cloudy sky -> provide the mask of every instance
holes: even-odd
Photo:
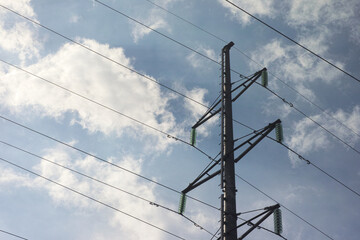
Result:
[[[345,71],[347,75],[266,27],[224,0],[121,0],[44,1],[40,0],[0,0],[0,169],[0,239],[141,239],[211,239],[219,228],[221,191],[217,177],[190,192],[184,217],[177,214],[179,194],[209,163],[208,155],[214,158],[220,151],[219,118],[214,118],[198,130],[197,149],[188,145],[191,127],[219,95],[221,48],[232,40],[235,44],[231,51],[232,82],[240,81],[266,66],[269,73],[268,90],[255,83],[233,104],[234,138],[240,138],[281,118],[284,130],[284,146],[266,138],[236,164],[237,184],[237,212],[244,212],[280,203],[283,214],[283,236],[287,239],[357,239],[360,232],[360,35],[360,5],[358,1],[323,0],[319,1],[301,0],[286,1],[272,0],[232,0],[235,4],[271,25]],[[264,229],[255,229],[247,239],[283,239]],[[272,231],[273,221],[271,216],[261,226]],[[253,213],[240,215],[245,219],[252,217]],[[245,226],[238,230],[239,235],[249,228]]]

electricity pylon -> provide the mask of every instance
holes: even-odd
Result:
[[[221,157],[208,167],[186,188],[182,192],[179,208],[179,213],[183,214],[185,207],[186,194],[190,191],[218,175],[221,174],[221,188],[223,193],[221,196],[221,236],[217,239],[226,240],[237,240],[237,229],[247,223],[252,227],[242,235],[239,239],[243,239],[262,222],[269,216],[274,213],[275,227],[275,233],[280,235],[282,230],[281,225],[281,217],[279,209],[280,204],[264,208],[264,212],[237,226],[237,221],[238,215],[236,211],[236,195],[235,164],[242,158],[275,128],[276,132],[277,141],[282,141],[282,133],[281,122],[279,119],[260,130],[254,131],[253,135],[234,148],[234,144],[238,139],[234,140],[233,135],[232,103],[236,100],[260,77],[262,77],[262,86],[267,87],[267,72],[265,68],[255,73],[238,86],[233,88],[231,81],[230,56],[230,49],[235,43],[231,42],[222,48],[221,76],[222,80],[221,87],[221,99],[214,104],[198,121],[192,128],[191,135],[191,144],[195,146],[196,128],[198,127],[217,114],[221,112]],[[244,147],[246,148],[235,158],[235,152]],[[220,164],[220,170],[210,173],[211,170]],[[265,215],[256,223],[251,222],[262,215]],[[234,98],[231,93],[235,93],[239,90]],[[215,110],[216,106],[219,109]]]

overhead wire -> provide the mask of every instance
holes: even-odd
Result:
[[[360,155],[360,151],[356,149],[352,146],[342,139],[326,128],[316,121],[311,117],[306,114],[290,102],[289,102],[284,98],[283,98],[278,94],[274,92],[274,91],[267,87],[264,88],[266,89],[271,93],[281,100],[290,107],[294,109],[302,115],[308,119],[322,129],[332,136],[345,145]]]
[[[26,73],[39,79],[59,88],[77,96],[97,105],[113,112],[129,119],[141,125],[167,136],[167,137],[183,143],[192,147],[209,158],[211,159],[211,156],[205,153],[204,151],[197,147],[192,145],[188,142],[182,139],[171,134],[154,127],[135,118],[121,112],[115,109],[92,99],[76,92],[70,89],[58,84],[51,81],[33,73],[23,68],[17,66],[6,61],[2,59],[0,59],[0,61]]]
[[[338,183],[347,189],[355,194],[359,197],[360,197],[360,193],[351,188],[344,183],[333,176],[315,164],[309,160],[305,158],[294,150],[292,149],[288,146],[283,143],[280,143],[280,144],[291,152],[298,156],[299,159],[306,162],[307,164],[311,165]],[[273,139],[271,139],[275,141],[277,140]]]
[[[309,165],[311,165],[329,177],[347,189],[355,194],[359,197],[360,197],[360,193],[356,191],[335,177],[324,170],[320,167],[315,164],[311,161],[307,159],[293,149],[287,145],[283,143],[278,141],[272,137],[271,137],[267,135],[266,138],[267,138],[277,143],[278,143],[289,151],[296,155],[300,160],[304,161]],[[253,128],[249,127],[247,128],[253,131],[254,132],[247,135],[249,135],[257,132],[260,130],[256,130]]]
[[[283,80],[281,79],[271,71],[268,70],[268,73],[274,77],[275,79],[279,81],[283,84],[288,88],[300,96],[309,103],[314,106],[327,116],[334,120],[341,125],[359,137],[360,137],[360,134],[357,132],[352,128],[348,126],[337,118],[330,114],[322,107],[311,100],[303,94],[298,91]],[[258,65],[258,66],[263,67],[262,65],[248,56],[247,54],[243,53],[243,55],[247,57],[250,60]]]
[[[205,108],[209,108],[207,106],[173,89],[145,75],[118,62],[82,44],[76,41],[45,26],[19,13],[7,7],[0,4],[0,6],[7,10],[12,12],[17,15],[24,18],[33,23],[66,39],[100,56],[108,60],[137,74],[169,90],[174,92],[187,99],[197,103],[205,107]],[[204,154],[207,154],[195,146],[193,147]],[[348,144],[347,144],[350,148],[354,150],[360,154],[360,152],[352,147]],[[345,142],[338,137],[336,137],[337,139],[343,143]],[[112,9],[109,5],[110,9],[116,11],[116,9]],[[239,121],[234,120],[234,122],[239,123]],[[188,144],[190,144],[185,141],[183,142]],[[108,7],[108,5],[107,5],[102,4],[107,7]],[[241,125],[245,126],[244,124],[240,123]],[[96,0],[96,1],[100,3],[100,1]],[[332,135],[336,136],[336,135],[332,133]],[[241,74],[239,73],[235,71],[236,73]],[[219,64],[221,63],[216,62]],[[150,26],[149,29],[151,29]]]
[[[29,173],[52,183],[68,190],[90,200],[98,203],[115,211],[123,214],[129,217],[145,224],[151,227],[155,228],[176,238],[186,240],[185,238],[178,236],[178,235],[171,232],[153,224],[147,221],[137,217],[131,214],[121,210],[109,204],[103,202],[85,194],[79,191],[48,178],[43,176],[42,175],[35,172],[26,168],[12,162],[0,157],[0,160],[13,166]]]
[[[98,0],[94,0],[94,1],[107,8],[127,18],[148,29],[177,44],[195,53],[219,65],[221,65],[221,63],[214,59],[200,52],[173,38],[153,28],[126,14],[116,9],[105,3]],[[233,69],[231,69],[231,71],[240,75],[242,74]]]
[[[88,47],[83,44],[68,37],[44,25],[13,10],[1,4],[0,3],[0,7],[1,7],[25,19],[40,27],[41,27],[77,45],[101,57],[108,60],[113,63],[126,69],[156,84],[185,98],[189,100],[197,103],[205,107],[207,106],[204,104],[186,96],[186,95],[167,86],[146,75],[119,62],[109,57],[108,57],[101,53],[92,49],[92,48]]]
[[[360,82],[360,79],[359,79],[341,68],[337,66],[328,60],[311,50],[293,39],[289,37],[275,28],[271,26],[265,22],[251,14],[249,12],[242,8],[238,6],[232,2],[228,0],[224,0],[233,6],[237,8],[248,15],[264,25],[282,36],[305,50],[323,61],[328,64],[345,74],[358,82]]]
[[[6,231],[0,229],[0,232],[4,233],[8,235],[10,235],[17,238],[25,240],[29,240],[28,239],[20,236],[16,234]]]
[[[94,158],[105,163],[112,165],[112,166],[120,169],[129,173],[145,180],[151,182],[164,188],[172,191],[176,193],[181,194],[181,192],[164,184],[163,184],[152,179],[130,170],[100,157],[72,145],[64,142],[48,135],[19,123],[1,115],[0,114],[0,118],[6,121],[23,128],[28,130],[39,135],[47,138],[60,144],[77,151]],[[219,208],[193,197],[189,196],[187,196],[191,199],[205,205],[214,209],[218,210]]]
[[[15,124],[26,128],[27,129],[44,136],[45,135],[37,131],[35,131],[29,128],[24,126],[24,125],[19,124],[9,119],[2,116],[0,116],[0,118],[4,119],[5,120],[9,121]],[[60,143],[67,145],[67,146],[75,149],[88,155],[96,158],[99,159],[99,158],[92,154],[86,153],[84,151],[74,147],[68,144],[61,142]],[[48,136],[45,137],[47,137],[58,142],[60,141],[53,138]],[[153,182],[155,182],[154,181],[150,179],[146,179]],[[211,206],[212,207],[216,209],[218,209],[217,207]],[[157,183],[158,184],[164,187],[164,185]],[[203,203],[209,206],[209,205],[203,202],[201,203]],[[102,159],[102,161],[106,161],[107,162],[106,160]],[[110,164],[114,165],[113,163]],[[346,187],[349,189],[351,188]],[[179,193],[181,192],[176,191]],[[191,198],[190,195],[189,198]],[[142,177],[144,178],[143,175]],[[333,179],[335,179],[334,177]],[[340,182],[339,180],[338,182]],[[168,188],[167,186],[166,188]],[[196,201],[198,201],[197,199]],[[210,158],[211,160],[211,157]]]
[[[98,179],[90,176],[81,172],[65,166],[56,162],[40,156],[24,149],[11,144],[4,141],[0,140],[0,143],[26,153],[30,155],[55,165],[82,176],[90,179],[94,181],[102,184],[127,194],[139,199],[147,202],[151,205],[158,207],[160,207],[166,210],[174,213],[181,216],[192,223],[197,227],[198,227],[213,236],[217,234],[212,233],[208,230],[197,223],[195,221],[184,215],[180,214],[176,211],[170,208],[163,205],[147,199],[115,186]],[[262,210],[264,209],[255,209],[257,210],[252,210],[243,212],[240,214],[245,214],[253,212]],[[275,234],[274,232],[266,228],[259,226],[260,227],[257,227]],[[238,218],[244,221],[247,221],[239,217]],[[0,160],[4,160],[0,156]],[[5,160],[7,163],[11,163],[10,162]],[[20,167],[21,169],[25,170],[24,168]],[[48,181],[50,179],[44,178]],[[19,166],[15,165],[13,165],[17,167]],[[54,181],[49,181],[52,182]]]
[[[293,87],[280,78],[271,71],[268,70],[269,74],[286,86],[288,88],[300,96],[309,103],[317,108],[329,117],[333,119],[346,128],[351,131],[360,138],[360,134],[356,132],[356,131],[345,124],[338,119],[326,112],[326,110],[322,107],[317,104],[301,93]],[[225,43],[229,42],[220,37],[201,27],[182,17],[157,4],[152,1],[148,0],[143,0],[150,3],[166,12],[187,23],[201,31],[219,40],[224,43]],[[241,54],[256,64],[261,67],[265,67],[256,61],[247,54],[237,47],[233,46],[234,49]],[[240,76],[244,77],[241,73]],[[241,79],[237,81],[242,81],[242,79]],[[235,82],[231,83],[234,84]]]
[[[174,42],[183,47],[188,49],[188,50],[192,51],[213,62],[219,64],[219,62],[198,51],[178,41],[159,31],[154,28],[151,27],[124,13],[116,9],[105,3],[98,0],[94,0],[94,1],[107,8],[125,17],[150,30]]]
[[[63,145],[73,149],[87,155],[95,158],[99,160],[110,164],[121,169],[137,176],[153,183],[179,194],[181,194],[181,192],[174,189],[158,182],[127,169],[115,164],[108,161],[93,154],[87,152],[78,148],[54,138],[26,126],[16,122],[5,117],[0,115],[0,118],[4,120],[33,132],[42,136],[50,139]],[[187,196],[187,197],[212,208],[217,210],[221,210],[220,209],[200,200],[197,199],[188,195]]]
[[[96,178],[90,176],[81,172],[65,166],[49,159],[40,156],[36,154],[22,148],[16,146],[7,142],[0,140],[0,143],[7,146],[18,150],[47,162],[55,165],[62,168],[75,173],[82,176],[94,181],[102,184],[127,194],[139,199],[147,202],[151,205],[158,207],[160,207],[166,210],[174,213],[181,216],[192,223],[197,227],[198,227],[213,236],[217,234],[216,233],[214,234],[196,222],[185,215],[181,214],[180,214],[176,211],[170,208],[156,202],[147,199],[120,188],[113,185],[105,182]],[[256,210],[245,211],[240,214],[245,214],[257,211],[264,210],[262,209],[254,209]],[[258,227],[265,230],[274,233],[274,232],[266,228],[260,226]],[[239,217],[238,218],[244,221],[247,221]]]
[[[331,236],[320,229],[316,226],[293,211],[284,205],[280,203],[272,197],[254,185],[237,174],[234,175],[237,177],[247,184],[267,197],[273,201],[280,204],[281,206],[293,215],[314,229],[326,237],[332,240],[334,240]],[[298,155],[300,159],[305,160],[307,163],[312,165],[330,177],[334,180],[342,185],[354,193],[359,196],[359,193],[358,193],[340,181],[323,170],[319,167],[314,164],[313,164],[308,160],[303,157],[295,151],[293,150],[289,147],[284,144],[280,144],[290,150],[294,153]],[[277,140],[271,137],[267,136],[270,139],[276,142],[278,142]],[[267,231],[275,233],[272,231],[259,226],[260,227]],[[211,240],[215,237],[219,230],[212,236]],[[286,239],[286,238],[280,235],[276,234],[284,239]],[[255,132],[257,130],[251,129]],[[245,222],[247,220],[241,219]]]
[[[114,8],[98,0],[93,0],[96,2],[125,17],[147,28],[176,43],[206,58],[220,65],[222,63],[220,63],[213,59],[201,53],[174,39],[166,35],[151,27],[150,27],[143,23],[137,20]],[[357,150],[351,146],[343,140],[335,135],[335,134],[332,133],[330,134],[353,150],[360,154],[360,151]],[[320,127],[329,133],[331,132],[325,128],[321,125],[317,123],[317,125],[322,126]],[[231,69],[233,71],[241,75],[240,73]],[[310,119],[315,122],[313,119],[309,118]],[[271,91],[274,93],[276,92]]]
[[[180,194],[180,192],[167,186],[157,182],[153,180],[136,173],[117,165],[113,163],[109,162],[104,159],[100,158],[93,154],[91,154],[85,151],[66,143],[56,139],[47,135],[18,123],[5,117],[0,115],[0,118],[7,121],[24,128],[40,135],[48,138],[59,143],[90,156],[102,161],[106,162],[110,164],[135,175],[151,182],[156,184]],[[202,201],[201,201],[190,196],[187,196],[190,198],[201,203],[211,207],[215,209],[220,210],[219,209]],[[212,159],[211,156],[210,159]]]
[[[8,8],[0,4],[0,6],[42,27],[70,41],[87,49],[88,50],[93,52],[101,56],[130,70],[131,71],[136,73],[146,78],[159,84],[158,82],[144,75],[117,62],[116,62],[109,58],[89,48],[84,45],[77,42],[63,35],[58,33],[47,27]],[[18,67],[3,60],[1,61],[14,67],[18,69],[28,73],[45,81],[54,85],[70,92],[76,95],[108,109],[113,111],[117,110],[112,109],[79,94],[63,87],[57,84],[47,80],[32,73],[24,69]],[[37,131],[31,129],[15,122],[2,116],[0,116],[3,119],[9,121],[41,135],[45,136],[45,135]],[[59,141],[51,137],[49,138],[63,144],[64,144],[90,156],[99,159],[99,158],[91,154],[86,153],[78,148],[75,148],[69,145]],[[43,177],[31,171],[25,169],[4,159],[0,158],[0,160],[4,161],[10,164],[41,177]],[[160,131],[146,124],[139,122],[135,119],[130,118],[130,117],[119,112],[116,112],[119,114],[129,118],[141,124],[151,128],[155,130]],[[162,86],[181,95],[186,98],[190,100],[194,101],[186,96],[164,85],[160,84]],[[182,140],[175,137],[168,134],[168,136],[177,140]],[[196,51],[195,52],[207,58],[208,57]],[[201,105],[206,107],[205,105],[199,102],[195,101],[195,102]],[[89,197],[87,196],[75,191],[77,193],[85,197]],[[201,228],[197,223],[193,222],[197,226]],[[58,184],[48,179],[46,179],[56,184]],[[193,221],[185,216],[189,221]],[[187,142],[183,141],[181,142],[188,144]],[[206,155],[206,153],[200,150],[204,154]],[[61,186],[67,188],[66,186],[60,185]],[[159,131],[163,134],[165,132]],[[155,206],[159,204],[154,203]],[[209,159],[212,158],[208,155]],[[213,60],[210,57],[209,60]],[[206,231],[211,234],[209,231],[205,230]],[[204,202],[199,201],[203,204]],[[150,182],[157,183],[152,181]],[[93,200],[97,201],[94,198]],[[161,184],[163,187],[165,186]],[[209,205],[205,203],[205,205]],[[216,207],[210,206],[214,208]],[[189,49],[192,50],[194,49]],[[146,179],[149,180],[151,179]],[[72,189],[67,189],[70,190]],[[110,207],[112,206],[107,206]]]
[[[146,1],[170,14],[176,17],[198,29],[208,34],[221,41],[226,42],[226,41],[214,34],[199,26],[182,17],[181,16],[174,13],[154,2],[149,0],[143,0]]]
[[[279,237],[285,240],[286,240],[288,239],[283,236],[267,228],[263,227],[259,225],[259,226],[256,227],[256,228],[264,230],[270,233],[274,234]],[[241,221],[246,222],[249,221],[243,218],[238,217],[238,219],[243,220]],[[250,221],[248,224],[248,225],[253,226],[255,225]]]
[[[118,10],[113,8],[108,5],[101,2],[97,0],[94,0],[97,2],[122,15],[142,25],[143,26],[148,28],[155,32],[156,32],[167,38],[170,38],[156,30],[151,28],[140,22],[126,15]],[[313,227],[329,238],[332,239],[332,238],[314,226],[310,224]],[[350,147],[357,152],[358,152],[357,150],[353,148],[342,140],[340,138],[336,137],[336,138]],[[345,73],[353,78],[354,78],[352,75],[350,75],[343,70],[339,68],[332,64],[332,65]],[[210,58],[200,53],[199,54],[208,59]],[[302,220],[309,224],[309,222],[308,222],[303,219]],[[330,133],[334,136],[336,136],[332,133]],[[174,39],[171,38],[170,40],[174,40]],[[146,0],[146,1],[151,2],[151,1]],[[176,41],[175,39],[176,43],[180,43]],[[360,81],[359,80],[355,78],[356,80]],[[188,48],[187,46],[184,47]],[[194,52],[198,53],[197,51]],[[218,63],[217,61],[214,62]],[[325,129],[323,126],[322,129],[323,127],[325,131]],[[318,124],[319,125],[321,126],[322,125]],[[211,58],[210,60],[212,60]],[[297,214],[296,216],[298,216]]]
[[[157,82],[155,83],[159,84],[158,82],[150,78],[149,78],[145,75],[138,72],[123,65],[101,54],[79,43],[51,29],[36,22],[31,19],[24,16],[6,7],[0,4],[0,6],[30,21],[60,36],[63,37],[68,40],[85,48],[101,56],[106,58],[111,61],[130,70],[131,71],[143,76],[147,78],[152,81]],[[169,88],[169,87],[162,85],[160,85],[172,91],[174,91],[174,90]],[[186,98],[189,98],[184,95],[178,92],[176,92]],[[241,125],[246,126],[245,124],[240,123]],[[203,104],[198,102],[200,104],[204,106]],[[189,100],[191,100],[190,98]]]
[[[0,143],[7,146],[15,149],[37,158],[67,170],[72,172],[89,179],[93,181],[97,182],[106,186],[124,193],[141,200],[147,202],[151,205],[158,207],[159,207],[168,211],[176,214],[179,215],[192,223],[196,226],[205,231],[211,235],[213,234],[208,230],[200,225],[190,218],[182,214],[178,213],[178,211],[172,209],[154,201],[148,199],[135,194],[121,188],[113,185],[106,182],[93,177],[71,168],[63,165],[47,158],[40,156],[34,153],[4,141],[0,140]]]
[[[334,240],[333,238],[323,231],[321,230],[317,227],[305,219],[294,212],[284,205],[280,203],[272,197],[263,191],[261,190],[257,187],[246,180],[238,175],[239,174],[235,174],[235,176],[242,180],[242,181],[246,183],[253,188],[267,197],[273,201],[280,204],[282,208],[286,209],[289,212],[293,215],[295,216],[307,224],[326,237],[332,240]]]

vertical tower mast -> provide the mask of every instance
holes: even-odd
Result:
[[[229,50],[235,44],[231,42],[222,49],[222,85],[221,118],[221,186],[223,193],[221,199],[222,203],[221,230],[221,240],[237,240],[237,234],[236,195],[236,191],[234,161],[234,148],[233,131],[232,108],[231,85],[230,55]]]

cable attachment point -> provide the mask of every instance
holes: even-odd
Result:
[[[311,164],[311,162],[300,155],[298,155],[299,159],[304,161],[308,164]]]
[[[159,205],[153,202],[149,202],[149,204],[154,206],[159,207]]]

